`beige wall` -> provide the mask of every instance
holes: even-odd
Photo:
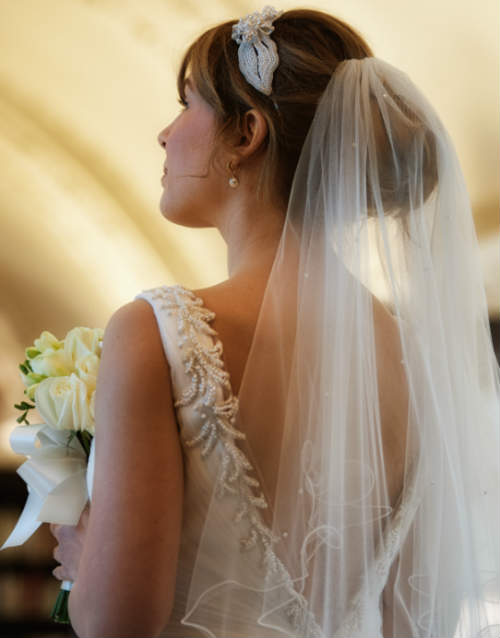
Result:
[[[74,325],[104,325],[115,308],[128,301],[143,288],[178,282],[192,288],[210,285],[226,277],[225,246],[214,229],[186,229],[166,222],[158,211],[163,156],[155,136],[178,110],[174,79],[178,59],[189,41],[206,27],[221,20],[236,18],[263,6],[253,2],[162,0],[0,0],[0,210],[2,229],[0,236],[0,424],[0,450],[17,415],[11,405],[21,398],[22,388],[17,376],[17,362],[23,358],[23,348],[45,328],[61,337]],[[377,54],[406,71],[433,102],[454,139],[471,194],[491,315],[499,315],[499,238],[498,3],[494,0],[472,3],[461,0],[348,0],[299,4],[328,10],[355,25],[365,36]],[[278,8],[294,7],[296,3],[278,2]]]

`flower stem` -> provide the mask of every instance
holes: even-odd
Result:
[[[70,624],[68,609],[68,602],[70,590],[72,585],[71,581],[63,581],[55,604],[51,614],[51,619],[58,623],[65,624]]]
[[[85,431],[78,431],[77,433],[77,437],[85,451],[88,460],[90,454],[90,450],[91,442],[93,437],[92,436],[89,432]]]

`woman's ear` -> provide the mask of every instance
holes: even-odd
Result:
[[[242,159],[246,159],[257,153],[263,145],[268,133],[268,125],[262,113],[256,109],[253,108],[246,111],[243,116],[242,123],[242,135],[239,143],[235,149],[238,154]]]

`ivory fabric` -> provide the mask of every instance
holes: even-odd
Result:
[[[218,499],[220,526],[210,543],[213,553],[204,557],[207,571],[217,571],[219,553],[223,554],[228,543],[236,538],[244,544],[248,539],[250,517],[259,517],[263,504],[257,480],[248,465],[249,461],[237,444],[245,435],[234,429],[233,421],[239,402],[232,392],[229,376],[222,361],[223,345],[217,334],[210,325],[216,314],[204,306],[203,301],[187,289],[177,285],[160,287],[145,291],[135,297],[147,300],[154,310],[170,370],[185,465],[185,492],[181,546],[177,570],[177,581],[174,608],[170,623],[163,629],[162,636],[211,636],[210,629],[189,624],[190,609],[186,609],[192,569],[208,505],[213,497]],[[409,481],[386,529],[386,538],[373,564],[373,574],[379,590],[381,604],[384,587],[401,542],[407,531],[418,504]],[[261,534],[255,544],[247,549],[248,573],[252,573],[255,592],[248,590],[246,615],[244,604],[238,612],[242,617],[237,636],[284,636],[283,632],[244,621],[246,616],[252,617],[252,611],[258,602],[258,591],[265,589],[265,570],[258,567],[266,550],[264,538],[271,532],[261,519]],[[290,626],[290,635],[294,635],[297,628],[294,619],[297,614],[308,614],[307,602],[292,594],[290,603],[280,611]],[[359,596],[353,596],[350,615],[344,619],[338,636],[353,635]],[[205,598],[212,595],[216,607],[217,591],[202,593]],[[228,468],[227,475],[221,477],[218,470],[226,464]],[[233,518],[244,511],[239,521]]]

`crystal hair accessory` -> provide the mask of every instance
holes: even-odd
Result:
[[[273,74],[279,63],[279,59],[276,44],[269,36],[274,30],[273,21],[283,13],[267,5],[262,11],[249,14],[232,27],[232,38],[239,45],[238,52],[239,67],[247,82],[259,91],[267,95],[271,95]]]

